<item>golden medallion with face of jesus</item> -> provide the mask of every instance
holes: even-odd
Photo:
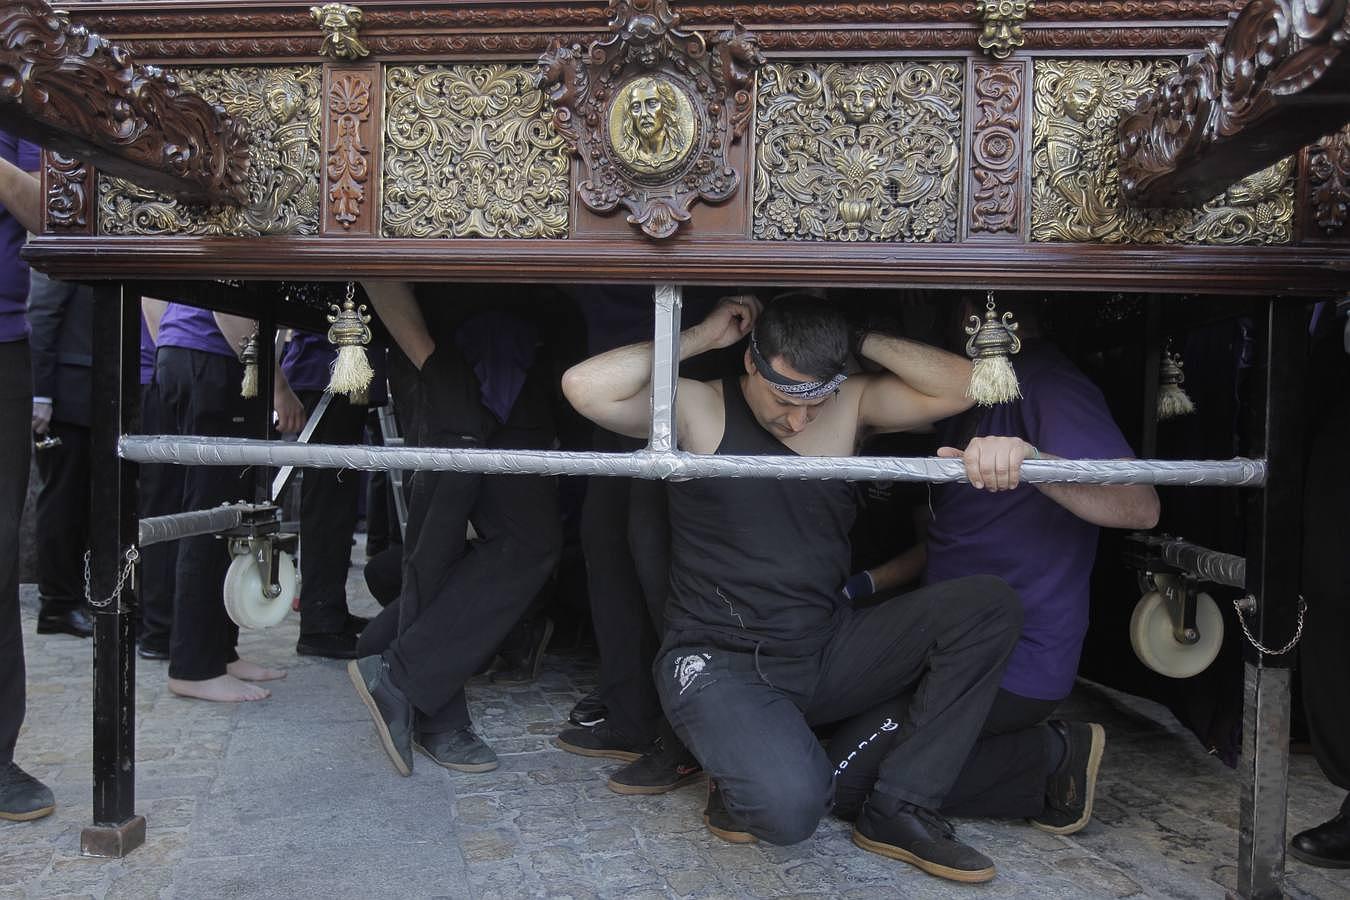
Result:
[[[641,76],[630,81],[617,92],[608,112],[608,136],[615,155],[621,162],[636,173],[644,175],[660,175],[678,168],[688,157],[694,146],[697,126],[693,106],[686,92],[670,80],[657,76]]]

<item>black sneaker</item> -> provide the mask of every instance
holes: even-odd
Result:
[[[337,633],[305,635],[301,633],[296,646],[296,654],[304,656],[312,656],[333,659],[356,659],[359,655],[357,649],[358,635],[347,631]]]
[[[15,821],[30,821],[50,815],[55,809],[53,794],[45,785],[27,773],[14,762],[0,765],[0,820]]]
[[[1051,721],[1049,725],[1059,731],[1067,746],[1065,757],[1060,766],[1047,780],[1045,808],[1040,815],[1030,820],[1033,827],[1057,835],[1070,835],[1083,829],[1091,819],[1097,778],[1104,750],[1105,736],[1103,726],[1093,723]]]
[[[651,748],[651,744],[639,742],[618,731],[612,724],[607,721],[589,728],[573,728],[562,731],[555,740],[555,744],[562,749],[581,756],[614,759],[630,763],[638,759]]]
[[[495,770],[499,764],[496,754],[471,728],[465,727],[454,731],[436,734],[419,734],[414,740],[413,747],[444,768],[467,773],[480,773]]]
[[[583,697],[573,706],[568,718],[573,725],[580,727],[592,727],[604,721],[607,716],[607,708],[601,699],[598,687]]]
[[[741,844],[757,843],[757,837],[744,829],[732,817],[725,805],[722,793],[715,782],[709,777],[708,782],[708,797],[703,816],[704,824],[712,834],[730,843]]]
[[[896,814],[884,817],[874,811],[870,799],[863,807],[854,825],[853,842],[861,848],[894,859],[906,862],[934,876],[962,883],[981,883],[993,879],[996,873],[993,862],[987,857],[956,839],[954,828],[945,818],[930,810],[904,803],[900,804]]]
[[[388,663],[380,656],[369,656],[349,662],[347,668],[350,679],[371,714],[383,747],[400,775],[409,776],[412,770],[412,727],[414,712],[412,704],[391,679]]]
[[[646,754],[616,771],[609,779],[608,786],[614,792],[626,795],[647,795],[667,793],[698,780],[702,775],[702,765],[680,742],[658,738],[655,747]]]

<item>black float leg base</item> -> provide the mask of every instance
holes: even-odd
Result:
[[[122,824],[109,826],[88,826],[81,831],[81,854],[88,857],[109,858],[123,858],[145,842],[146,828],[146,818],[137,814]]]

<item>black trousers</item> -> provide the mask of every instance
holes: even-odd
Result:
[[[841,609],[828,644],[812,657],[785,658],[705,644],[684,645],[671,633],[654,668],[663,705],[675,731],[723,791],[728,810],[742,826],[768,843],[792,844],[809,837],[832,804],[834,767],[810,726],[849,718],[903,692],[912,691],[914,699],[897,725],[895,746],[880,763],[878,780],[868,800],[882,816],[894,814],[901,802],[932,809],[941,808],[984,724],[1021,625],[1021,608],[1017,596],[1001,579],[973,576],[933,585],[865,610]]]
[[[1305,495],[1304,552],[1302,567],[1302,593],[1307,604],[1306,621],[1299,652],[1302,671],[1303,697],[1314,754],[1328,779],[1341,789],[1350,790],[1350,717],[1346,717],[1346,698],[1350,693],[1350,554],[1350,487],[1345,478],[1345,448],[1350,436],[1350,397],[1343,393],[1318,413],[1317,423],[1312,434]],[[1342,808],[1350,815],[1350,797]]]
[[[402,589],[398,602],[387,609],[400,617],[398,635],[385,652],[394,682],[419,710],[418,729],[426,734],[454,730],[470,725],[464,685],[485,664],[553,571],[561,552],[562,534],[555,479],[545,477],[420,471],[414,481]],[[549,448],[554,440],[547,385],[539,372],[528,377],[506,423],[500,425],[481,404],[477,379],[449,340],[441,341],[418,375],[416,428],[424,446],[482,446],[531,449]],[[480,538],[469,543],[465,536],[470,520]]]
[[[90,432],[88,427],[53,420],[48,434],[61,440],[60,445],[34,452],[40,483],[35,508],[35,527],[39,596],[42,613],[62,613],[84,605],[84,555],[89,542],[90,478]]]
[[[331,634],[343,631],[347,624],[346,581],[358,512],[358,500],[362,485],[359,472],[333,469],[306,469],[302,475],[300,496],[301,578],[302,586],[300,598],[301,630],[302,635]],[[313,443],[350,445],[360,443],[367,411],[365,405],[353,405],[345,395],[334,395],[311,438]],[[299,395],[307,413],[311,415],[324,394],[320,391],[306,391]]]
[[[1060,743],[1046,722],[1060,701],[1029,698],[999,689],[977,741],[943,803],[940,811],[951,816],[998,818],[1029,818],[1043,813],[1046,781],[1056,760],[1054,751]],[[831,736],[828,751],[835,773],[834,813],[844,819],[854,820],[875,784],[883,761],[893,748],[900,723],[914,697],[908,693],[884,703],[840,726]]]
[[[165,651],[169,649],[175,593],[174,587],[179,541],[166,541],[142,548],[138,588],[140,613],[139,638],[143,646]],[[139,515],[143,518],[172,514],[183,511],[184,468],[176,465],[140,464],[138,471]],[[174,434],[178,427],[173,411],[165,402],[159,385],[153,382],[141,387],[141,420],[143,434]]]
[[[581,541],[586,564],[590,605],[599,655],[599,689],[611,724],[624,734],[644,743],[656,738],[663,713],[650,670],[661,641],[665,601],[669,578],[669,541],[663,484],[635,479],[593,477],[588,480],[581,521]],[[627,452],[641,445],[605,431],[596,431],[595,448],[603,452]]]
[[[28,342],[22,341],[0,343],[0,765],[12,762],[17,737],[25,715],[26,676],[19,602],[19,526],[26,495],[32,445],[31,421],[32,403],[32,375]]]
[[[174,607],[170,646],[169,677],[198,681],[225,674],[227,665],[238,658],[235,648],[239,631],[225,612],[222,594],[224,576],[230,562],[226,543],[209,534],[180,540],[174,578]],[[168,406],[173,412],[178,434],[241,437],[253,435],[261,417],[260,398],[244,399],[239,394],[244,367],[232,357],[175,347],[161,347],[158,352],[156,378]],[[242,467],[202,466],[184,468],[183,509],[187,512],[254,497],[252,477]]]

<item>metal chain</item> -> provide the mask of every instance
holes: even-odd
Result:
[[[134,546],[130,546],[125,553],[125,564],[118,576],[112,595],[107,599],[100,601],[96,601],[92,598],[91,575],[91,551],[86,550],[83,557],[84,567],[84,594],[86,603],[93,608],[107,608],[120,598],[121,593],[127,581],[133,574],[135,565],[140,558],[138,549]]]
[[[1300,593],[1296,629],[1294,635],[1282,648],[1275,650],[1267,648],[1254,637],[1247,624],[1246,617],[1248,611],[1254,610],[1257,602],[1253,594],[1249,594],[1242,597],[1235,598],[1233,602],[1244,635],[1251,644],[1259,653],[1269,656],[1280,656],[1288,653],[1297,645],[1303,632],[1306,608],[1306,602]]]

